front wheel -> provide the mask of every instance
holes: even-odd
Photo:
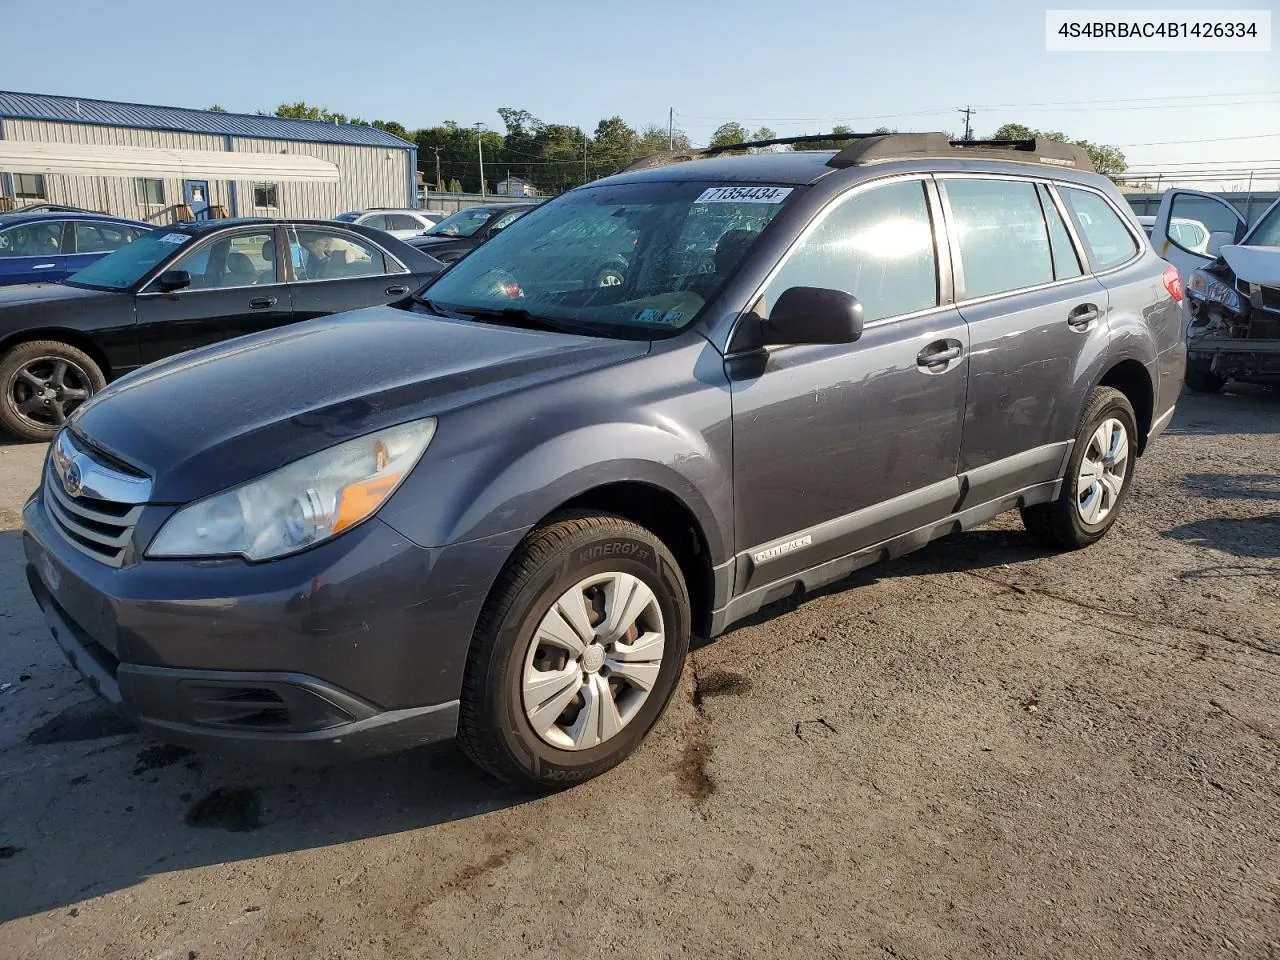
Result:
[[[1060,494],[1056,501],[1020,508],[1024,526],[1033,538],[1048,546],[1071,550],[1087,546],[1102,538],[1115,522],[1129,489],[1136,461],[1136,420],[1131,404],[1125,395],[1115,388],[1097,387],[1089,394],[1077,433]]]
[[[97,364],[82,350],[61,341],[32,341],[14,346],[0,358],[0,426],[25,441],[47,441],[54,436],[77,406],[105,387],[105,376]]]
[[[666,546],[645,528],[611,515],[571,515],[534,530],[523,542],[505,568],[483,609],[468,659],[461,701],[458,740],[463,751],[483,769],[515,787],[542,789],[564,787],[595,777],[621,762],[638,746],[663,712],[679,680],[690,641],[690,612],[686,587],[678,566]]]

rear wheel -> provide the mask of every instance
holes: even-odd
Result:
[[[16,345],[0,358],[0,426],[22,439],[32,441],[46,441],[54,436],[77,406],[105,387],[105,377],[98,365],[82,350],[60,341],[33,341]]]
[[[622,761],[635,749],[662,714],[678,682],[688,650],[690,627],[689,597],[677,563],[660,540],[639,525],[610,515],[571,515],[530,533],[507,565],[482,612],[468,660],[461,702],[458,741],[464,752],[486,771],[515,786],[542,789],[568,786],[599,775]]]
[[[1099,387],[1091,391],[1085,406],[1059,497],[1053,502],[1024,507],[1020,511],[1026,529],[1036,540],[1048,546],[1066,549],[1078,549],[1100,540],[1115,522],[1128,491],[1136,462],[1136,420],[1131,404],[1125,395],[1115,388]]]
[[[1187,387],[1194,392],[1203,393],[1220,393],[1226,382],[1226,378],[1220,376],[1212,371],[1210,361],[1198,360],[1188,360],[1184,375],[1184,381]]]

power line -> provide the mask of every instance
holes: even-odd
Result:
[[[1226,137],[1216,137],[1201,139],[1192,139],[1154,142],[1117,144],[1120,147],[1133,147],[1213,143],[1229,141],[1262,139],[1280,137],[1280,133],[1246,135]]]

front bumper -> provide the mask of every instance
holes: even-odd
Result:
[[[420,548],[376,518],[342,536],[297,555],[256,565],[236,559],[195,561],[144,560],[114,569],[72,548],[50,521],[39,492],[24,507],[24,545],[29,585],[59,646],[92,687],[115,703],[142,728],[166,740],[216,752],[290,763],[323,763],[401,750],[454,735],[466,656],[478,614],[490,586],[520,536],[518,532],[442,548]]]

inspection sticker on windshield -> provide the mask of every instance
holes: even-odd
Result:
[[[190,235],[175,233],[169,233],[159,238],[159,242],[174,244],[181,244],[186,242],[190,239]]]
[[[759,186],[755,187],[733,186],[707,188],[694,202],[699,203],[751,203],[772,204],[781,203],[792,191],[792,187],[779,187]]]

